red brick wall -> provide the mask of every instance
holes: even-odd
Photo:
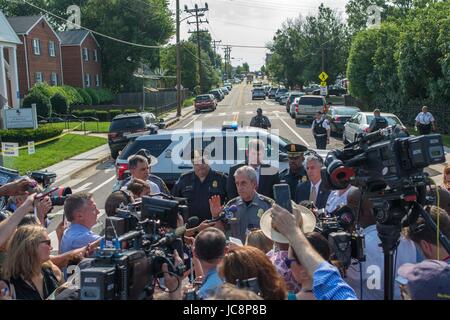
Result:
[[[83,61],[83,68],[85,74],[90,74],[91,82],[91,87],[95,87],[96,84],[95,79],[97,73],[100,78],[100,87],[102,87],[102,81],[101,64],[100,49],[95,41],[91,35],[87,36],[84,41],[80,48],[88,48],[89,54],[89,61]],[[94,62],[94,52],[95,48],[97,51],[98,62]]]
[[[17,46],[17,57],[19,86],[20,96],[22,99],[28,90],[27,77],[26,71],[25,52],[24,40],[24,36],[20,35],[19,37],[22,44],[18,45]]]
[[[83,88],[83,83],[81,65],[81,54],[79,46],[62,46],[63,63],[63,67],[64,79],[65,84],[72,86],[77,87]]]
[[[62,84],[61,54],[60,51],[60,42],[47,23],[42,19],[31,31],[26,37],[28,53],[28,59],[30,82],[31,88],[35,83],[35,72],[43,72],[44,81],[51,84],[51,73],[54,72],[58,74],[58,85]],[[33,51],[33,41],[34,37],[40,39],[41,52],[40,55],[35,55]],[[49,42],[52,41],[55,43],[55,49],[56,57],[51,57],[49,54]]]

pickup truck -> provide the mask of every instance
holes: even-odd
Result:
[[[295,120],[296,124],[300,124],[301,121],[313,121],[317,112],[319,111],[326,112],[327,105],[326,100],[323,96],[305,95],[295,99],[293,103],[293,108],[295,111]]]

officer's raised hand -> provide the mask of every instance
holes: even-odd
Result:
[[[214,218],[218,217],[223,210],[224,208],[225,207],[221,205],[221,199],[219,195],[213,195],[209,200],[210,209],[212,217]]]

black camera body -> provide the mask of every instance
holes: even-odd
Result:
[[[106,218],[105,239],[100,248],[96,253],[92,268],[81,270],[81,299],[92,300],[139,300],[152,298],[155,283],[155,279],[163,276],[162,266],[165,262],[168,266],[168,271],[182,277],[185,268],[183,264],[176,266],[171,246],[177,237],[168,235],[162,231],[167,227],[176,227],[176,220],[179,213],[178,202],[159,198],[152,200],[148,197],[143,197],[142,202],[117,209],[115,216]],[[105,243],[110,245],[105,248]]]

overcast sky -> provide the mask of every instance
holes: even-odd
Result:
[[[292,18],[297,17],[300,13],[304,16],[317,13],[317,9],[321,2],[345,16],[345,4],[350,0],[272,0],[208,0],[209,11],[205,14],[210,24],[202,24],[202,28],[208,28],[214,40],[222,40],[222,45],[228,44],[233,45],[263,46],[272,39],[276,31],[287,18]],[[251,70],[258,70],[265,62],[265,57],[266,49],[241,48],[232,48],[231,56],[235,58],[231,63],[235,66],[244,62],[248,62],[250,66]],[[195,3],[204,8],[205,1],[187,0],[179,0],[182,10],[186,4],[189,8],[193,8]],[[181,23],[181,38],[187,40],[189,28],[194,31],[194,25],[187,25],[186,20]],[[171,4],[175,10],[175,0],[171,0]],[[188,15],[183,11],[182,19]],[[220,48],[219,53],[224,56],[222,48]]]

